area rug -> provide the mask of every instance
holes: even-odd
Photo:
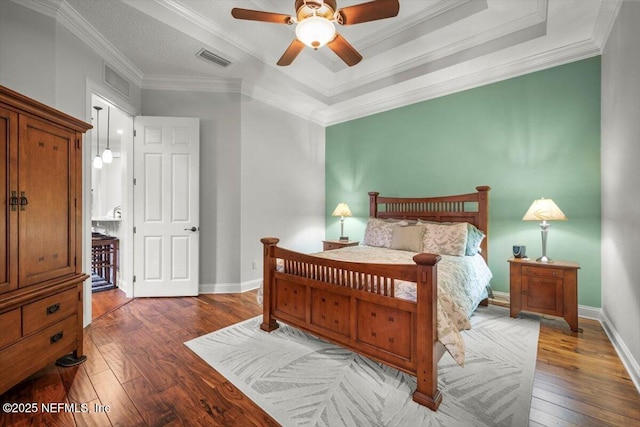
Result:
[[[466,347],[465,367],[459,367],[447,353],[439,362],[439,386],[444,397],[438,411],[434,412],[414,402],[412,396],[416,382],[414,377],[317,338],[280,322],[280,328],[270,333],[259,330],[260,316],[192,340],[185,343],[188,347],[220,373],[283,426],[528,426],[540,322],[534,317],[511,319],[507,310],[499,307],[479,307],[471,318],[472,329],[463,333]]]

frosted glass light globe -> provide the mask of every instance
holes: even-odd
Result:
[[[334,23],[325,18],[318,16],[312,16],[305,19],[298,24],[295,31],[298,39],[306,45],[314,49],[317,49],[327,44],[335,38],[336,31]]]

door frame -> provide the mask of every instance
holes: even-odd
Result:
[[[129,215],[123,215],[121,226],[123,241],[120,247],[120,268],[119,281],[128,298],[133,296],[132,280],[133,274],[133,172],[133,117],[142,113],[121,96],[106,86],[86,78],[85,105],[86,122],[91,123],[92,114],[92,95],[98,96],[131,117],[131,144],[124,144],[121,153],[122,159],[123,181],[122,210]],[[82,239],[84,248],[83,253],[83,271],[91,272],[91,181],[92,161],[91,142],[95,137],[92,129],[85,134],[83,149],[83,216]],[[84,293],[84,313],[83,326],[85,327],[92,322],[92,301],[91,278],[85,280]]]

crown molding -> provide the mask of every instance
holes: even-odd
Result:
[[[546,23],[547,15],[548,0],[539,0],[535,11],[529,14],[497,26],[479,35],[472,36],[413,58],[382,69],[377,70],[359,78],[356,87],[352,82],[333,87],[330,94],[333,98],[338,95],[344,95],[356,89],[384,79],[390,75],[397,76],[411,71],[462,52],[469,52],[475,49],[482,49],[499,39],[511,36],[517,38],[521,32]]]
[[[65,0],[10,0],[15,3],[55,19],[59,23],[86,44],[98,55],[115,69],[137,86],[141,86],[143,77],[143,73],[116,48],[108,41],[87,21],[74,9]]]
[[[56,18],[58,14],[58,11],[63,0],[10,0],[15,3],[52,18]]]
[[[180,16],[201,29],[214,35],[215,36],[240,49],[263,62],[269,62],[261,50],[251,44],[244,42],[242,38],[236,36],[228,30],[221,27],[215,22],[205,18],[185,5],[174,0],[156,0],[156,2],[177,15]]]
[[[327,109],[321,116],[324,125],[329,126],[416,103],[508,79],[553,67],[596,56],[600,54],[600,48],[591,40],[586,40],[495,67],[479,69],[460,77],[443,82],[392,95],[385,98],[373,96],[368,102],[360,104],[356,107],[340,109],[337,105]]]
[[[602,54],[609,36],[612,30],[623,2],[622,0],[612,0],[610,1],[603,1],[601,4],[595,26],[593,31],[592,38],[599,47]]]
[[[275,92],[253,84],[243,80],[241,93],[244,95],[268,105],[322,126],[326,126],[321,114],[317,114],[317,109],[300,102],[296,102]]]
[[[389,91],[382,91],[361,96],[363,101],[356,106],[350,106],[356,98],[349,100],[349,106],[340,103],[320,107],[282,95],[276,91],[245,80],[181,76],[145,75],[64,0],[11,0],[18,4],[53,18],[90,47],[93,51],[134,84],[143,89],[239,93],[281,110],[323,126],[328,126],[481,86],[595,56],[600,55],[613,26],[623,0],[602,1],[592,39],[579,42],[502,65],[474,70],[463,76],[442,82],[388,95]],[[197,15],[174,0],[155,0],[160,4],[192,22],[219,36],[207,20],[196,20]],[[546,20],[548,0],[538,0],[537,20]],[[536,18],[532,14],[522,18],[520,23]],[[416,66],[412,64],[398,64],[393,68]],[[228,34],[224,39],[237,46],[240,42],[229,40]],[[375,80],[379,76],[372,75],[367,78]],[[421,60],[434,60],[423,56]],[[476,38],[467,43],[478,42]],[[459,50],[464,44],[455,47]]]
[[[213,93],[241,93],[241,80],[233,78],[227,79],[214,78],[210,77],[178,76],[150,75],[145,75],[141,87],[142,89],[161,90],[186,91],[215,92]]]

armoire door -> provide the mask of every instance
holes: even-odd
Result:
[[[55,126],[22,114],[19,119],[18,174],[19,257],[19,287],[29,286],[37,283],[75,273],[76,218],[75,214],[76,194],[74,143],[76,143],[75,132]]]
[[[8,249],[0,257],[0,294],[17,288],[17,273],[18,269],[17,256],[17,229],[17,200],[17,179],[16,170],[10,166],[10,160],[17,157],[18,115],[14,112],[0,107],[0,167],[3,172],[0,176],[0,185],[5,203],[0,211],[0,246]]]

